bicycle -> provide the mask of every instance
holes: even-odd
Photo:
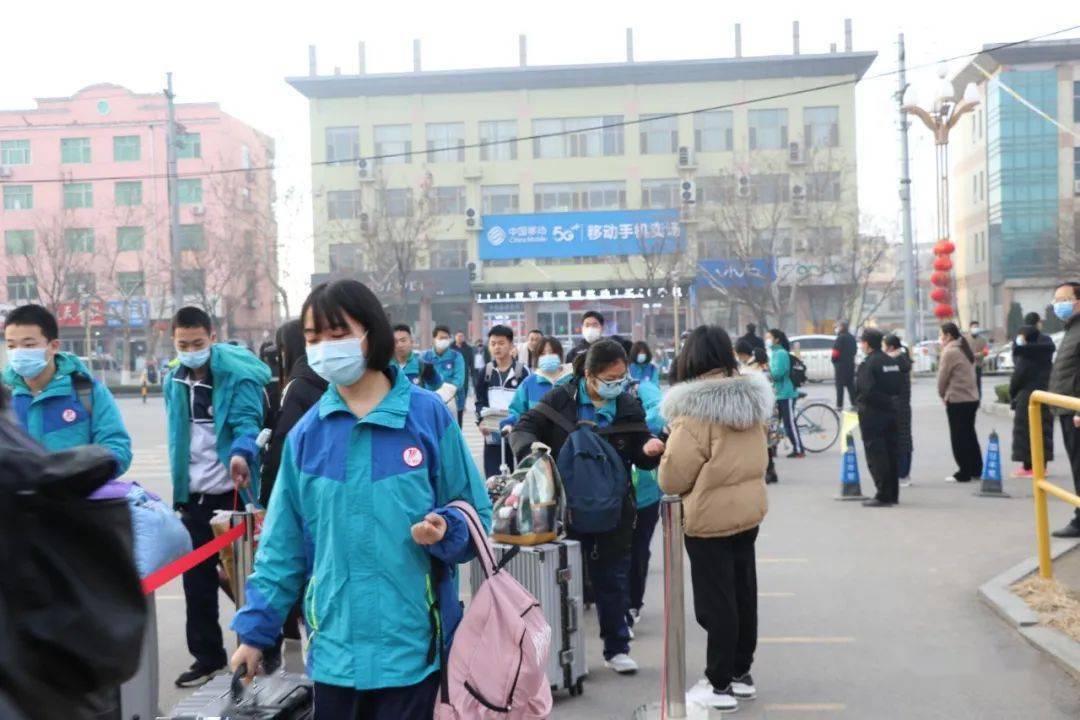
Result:
[[[841,424],[840,414],[825,401],[813,401],[797,410],[794,420],[805,450],[811,453],[820,453],[829,450],[839,439]],[[792,445],[784,432],[781,419],[775,412],[769,428],[770,439],[776,438],[775,446],[784,443],[789,450]],[[806,393],[798,393],[801,400],[806,397]]]

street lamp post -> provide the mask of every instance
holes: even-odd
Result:
[[[962,116],[975,108],[979,101],[978,90],[972,82],[968,84],[960,101],[955,100],[956,93],[953,84],[945,78],[946,70],[944,66],[938,72],[940,82],[930,111],[914,105],[904,105],[903,111],[918,117],[935,136],[937,244],[934,249],[936,257],[931,281],[936,287],[931,296],[937,304],[934,314],[943,321],[957,314],[955,286],[952,273],[953,265],[950,257],[956,247],[950,240],[948,177],[948,140],[950,132]]]

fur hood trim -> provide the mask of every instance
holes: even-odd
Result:
[[[746,430],[756,425],[767,423],[771,418],[775,402],[775,396],[771,385],[762,373],[751,372],[731,377],[711,376],[679,384],[670,390],[664,399],[662,406],[663,417],[669,422],[680,416],[686,416],[712,423],[727,425],[739,430]]]

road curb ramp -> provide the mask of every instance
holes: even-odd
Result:
[[[842,456],[841,479],[840,495],[834,499],[843,501],[864,500],[868,498],[862,494],[857,455],[853,435],[850,431],[846,436],[845,443],[845,450]]]

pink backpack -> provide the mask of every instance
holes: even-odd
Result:
[[[546,671],[551,639],[551,630],[536,599],[507,572],[496,565],[494,552],[474,509],[464,502],[455,501],[448,505],[463,512],[468,524],[473,545],[486,577],[471,600],[455,633],[434,713],[435,720],[527,720],[548,718],[552,709],[552,694]]]

